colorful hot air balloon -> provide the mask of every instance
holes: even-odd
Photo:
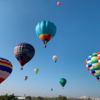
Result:
[[[35,29],[36,31],[37,36],[43,41],[45,45],[43,46],[46,47],[46,44],[55,36],[56,32],[56,27],[52,22],[48,21],[42,21],[38,23]]]
[[[93,68],[91,61],[91,55],[87,57],[89,58],[86,60],[86,66],[89,72],[94,76],[96,75],[96,73]]]
[[[99,64],[100,60],[100,52],[98,53],[93,53],[91,57],[90,55],[87,60],[88,62],[87,61],[88,66],[87,67],[89,71],[90,71],[92,75],[96,77],[96,78],[100,83],[100,62]]]
[[[14,48],[14,53],[16,58],[21,65],[22,66],[21,71],[23,68],[23,66],[33,58],[35,54],[35,50],[33,46],[27,43],[21,43]]]
[[[57,2],[57,5],[60,6],[62,4],[59,2]]]
[[[86,61],[86,66],[89,72],[99,81],[100,80],[98,76],[93,68],[93,67],[91,63],[91,57],[90,55]]]
[[[65,87],[66,82],[67,82],[65,78],[61,78],[59,81],[63,89],[64,85]]]
[[[54,57],[53,55],[53,59],[56,63],[58,59],[58,57],[56,55]]]
[[[39,70],[40,69],[35,68],[37,69],[34,69],[34,72],[37,74]]]
[[[29,78],[26,76],[23,78],[26,80]]]
[[[10,61],[4,58],[0,58],[0,85],[12,72],[13,67]]]

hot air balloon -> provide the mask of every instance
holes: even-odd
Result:
[[[53,91],[52,87],[51,90],[52,91]]]
[[[29,78],[26,76],[23,78],[26,80]]]
[[[90,55],[86,61],[86,67],[91,74],[99,81],[99,77],[98,76],[93,68],[92,64],[91,63],[91,57]]]
[[[90,73],[94,76],[96,75],[96,73],[93,68],[91,61],[91,55],[89,56],[88,57],[86,61],[86,67]]]
[[[53,55],[53,59],[56,63],[58,59],[58,57],[56,55],[54,57]]]
[[[0,58],[0,85],[12,72],[13,67],[10,61],[4,58]]]
[[[61,78],[59,81],[63,89],[64,85],[65,87],[66,82],[67,82],[65,78]]]
[[[35,29],[36,31],[37,36],[42,40],[45,45],[44,46],[46,49],[46,44],[55,36],[56,32],[56,27],[52,22],[48,21],[42,21],[38,23]]]
[[[35,68],[37,69],[34,69],[34,72],[37,74],[39,70],[40,69]]]
[[[57,2],[57,5],[60,6],[62,4],[59,2]]]
[[[90,56],[88,57],[86,65],[88,70],[89,70],[92,75],[96,77],[96,78],[100,83],[100,52],[98,53],[94,53]]]
[[[14,48],[14,53],[16,58],[21,65],[22,66],[21,70],[23,70],[23,66],[33,58],[35,54],[35,50],[33,46],[27,43],[21,43]]]

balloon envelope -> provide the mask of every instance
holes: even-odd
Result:
[[[35,68],[37,69],[34,69],[34,72],[37,74],[39,70],[40,69]]]
[[[60,6],[62,4],[59,2],[57,2],[57,5]]]
[[[13,67],[10,61],[4,58],[0,58],[0,85],[12,72]]]
[[[86,65],[88,70],[90,71],[92,75],[96,77],[96,78],[100,83],[100,52],[98,53],[94,53],[90,56],[88,57]]]
[[[52,87],[51,90],[52,91],[53,91]]]
[[[27,43],[21,43],[14,48],[14,53],[16,58],[21,65],[22,67],[33,58],[35,54],[35,50],[33,46]]]
[[[53,60],[56,62],[58,59],[59,58],[55,55],[54,57],[53,55]]]
[[[61,78],[59,81],[62,87],[64,87],[66,83],[67,82],[65,78]]]
[[[86,67],[90,73],[94,76],[96,75],[96,73],[93,68],[91,61],[91,55],[89,56],[88,57],[86,61]]]
[[[42,40],[44,44],[46,44],[55,36],[56,32],[56,27],[52,22],[48,21],[42,21],[37,24],[35,29],[36,31],[37,36]]]
[[[26,80],[29,78],[26,76],[23,78]]]

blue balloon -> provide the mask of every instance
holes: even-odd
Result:
[[[44,42],[45,46],[46,46],[47,41],[48,42],[55,36],[56,32],[56,27],[52,22],[48,21],[42,21],[38,23],[35,30],[36,30],[36,33],[39,38]]]

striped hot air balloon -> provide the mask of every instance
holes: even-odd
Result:
[[[23,66],[33,58],[35,54],[35,50],[33,46],[27,43],[21,43],[14,48],[14,53],[16,58],[21,65],[22,66],[21,71],[23,68]]]
[[[95,76],[98,81],[100,82],[100,62],[99,64],[100,60],[99,62],[100,58],[100,52],[98,53],[94,53],[90,56],[88,58],[86,61],[86,66],[87,68],[93,76]]]
[[[4,58],[0,58],[0,85],[12,72],[13,67],[10,61]]]

